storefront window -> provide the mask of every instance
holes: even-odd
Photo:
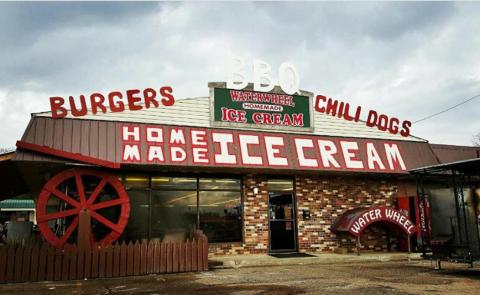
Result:
[[[202,229],[211,242],[238,242],[242,240],[242,220],[241,183],[240,179],[232,178],[199,178],[195,177],[143,176],[136,175],[124,177],[124,181],[130,198],[131,211],[129,221],[125,233],[125,239],[130,240],[159,238],[166,241],[176,241],[185,240],[193,230],[198,228]]]
[[[135,240],[148,239],[149,230],[148,226],[149,222],[149,191],[145,190],[129,190],[128,193],[130,201],[130,216],[124,233],[127,240]]]
[[[200,191],[199,198],[200,227],[208,237],[210,242],[234,242],[241,241],[242,237],[242,233],[241,229],[242,223],[241,200],[241,192],[211,191]]]
[[[148,175],[129,175],[124,178],[124,183],[125,187],[127,190],[134,189],[145,189],[149,187],[149,179]]]
[[[291,179],[271,179],[269,180],[268,181],[268,190],[271,192],[293,192],[294,185],[293,184],[293,180]]]
[[[197,179],[195,178],[177,177],[152,177],[152,189],[171,190],[171,189],[176,190],[180,189],[181,190],[196,190],[197,184]]]
[[[196,191],[155,191],[152,191],[151,233],[151,238],[159,238],[163,240],[170,241],[184,240],[188,237],[190,232],[196,228],[197,216],[197,195]]]
[[[202,178],[200,179],[199,180],[199,189],[202,190],[233,190],[237,191],[240,190],[240,180],[238,179],[229,179],[207,178]]]

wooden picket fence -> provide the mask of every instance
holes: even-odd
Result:
[[[119,277],[152,274],[203,271],[208,270],[208,241],[205,235],[197,236],[193,239],[182,242],[162,242],[157,240],[116,244],[102,248],[88,249],[84,251],[67,251],[56,249],[46,244],[8,245],[0,246],[0,283],[46,281],[53,281]]]

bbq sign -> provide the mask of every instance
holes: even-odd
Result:
[[[212,88],[211,95],[213,111],[213,117],[212,124],[215,126],[261,128],[292,130],[304,130],[308,131],[312,130],[313,124],[310,110],[311,108],[311,97],[304,95],[292,95],[280,93],[269,93],[245,90],[239,90],[224,88]]]

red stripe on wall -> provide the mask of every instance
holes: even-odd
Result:
[[[17,141],[16,146],[20,148],[41,153],[55,156],[85,163],[90,164],[96,165],[109,168],[118,169],[120,168],[120,164],[114,162],[102,160],[95,158],[87,156],[81,155],[82,154],[68,152],[52,148],[45,146],[34,144],[22,141]]]

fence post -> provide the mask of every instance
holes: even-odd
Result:
[[[139,252],[137,253],[133,250],[135,250],[135,245],[130,241],[127,246],[127,251],[126,270],[126,275],[130,276],[134,274],[134,269],[135,263],[137,264],[137,268],[139,269],[140,257]]]
[[[39,258],[40,247],[38,243],[34,243],[33,246],[31,253],[30,276],[29,279],[29,281],[37,281],[38,279]],[[0,267],[1,269],[1,264]]]

